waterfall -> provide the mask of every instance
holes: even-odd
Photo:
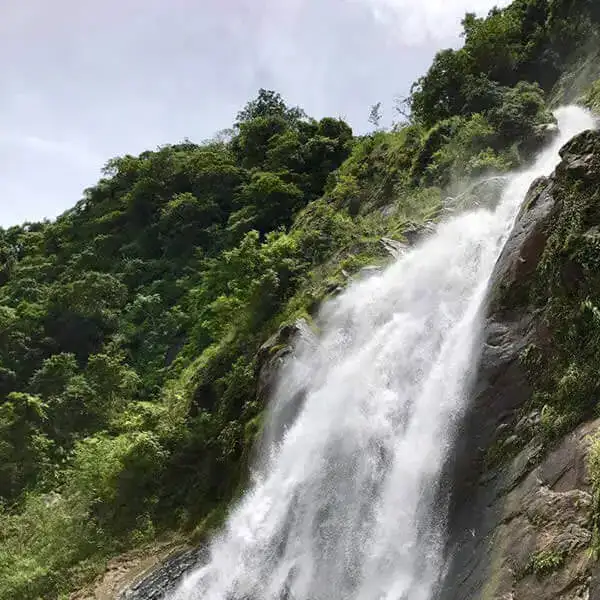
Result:
[[[320,334],[314,339],[301,341],[284,370],[273,400],[271,427],[278,427],[277,409],[301,395],[303,407],[265,452],[249,490],[230,516],[221,535],[212,542],[208,561],[186,578],[171,598],[180,600],[427,600],[442,577],[445,511],[438,492],[440,475],[465,407],[481,330],[480,310],[493,269],[532,180],[550,173],[558,162],[558,148],[580,131],[593,127],[592,118],[580,108],[568,107],[556,111],[560,133],[529,169],[512,174],[495,209],[478,208],[439,225],[436,232],[381,273],[355,283],[323,308],[318,320]]]

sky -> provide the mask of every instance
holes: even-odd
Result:
[[[262,87],[280,92],[288,104],[301,106],[311,117],[334,116],[344,117],[358,133],[367,130],[370,106],[382,101],[385,118],[391,119],[394,97],[408,94],[411,83],[426,71],[436,50],[460,45],[460,21],[467,11],[483,14],[495,5],[506,5],[504,0],[57,0],[0,0],[0,227],[57,216],[80,200],[82,190],[95,184],[108,158],[129,153],[133,154],[187,138],[200,142],[232,124],[236,114]]]

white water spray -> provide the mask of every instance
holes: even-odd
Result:
[[[479,209],[442,224],[434,235],[380,274],[356,284],[325,306],[320,318],[321,334],[316,342],[300,344],[294,359],[287,364],[273,402],[276,407],[305,391],[304,406],[279,443],[270,448],[253,485],[229,519],[223,534],[212,543],[209,562],[186,579],[172,598],[180,600],[427,600],[441,575],[445,511],[435,499],[441,470],[452,444],[455,425],[463,413],[480,330],[479,311],[492,271],[528,189],[535,177],[549,174],[558,162],[558,149],[576,133],[594,126],[591,117],[582,109],[570,107],[556,111],[561,134],[527,171],[512,176],[495,211]]]

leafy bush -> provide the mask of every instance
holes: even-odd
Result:
[[[545,576],[554,572],[564,564],[566,557],[565,555],[551,549],[545,549],[534,554],[531,558],[527,570],[539,576]]]

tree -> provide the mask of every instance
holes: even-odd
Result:
[[[369,123],[373,126],[375,130],[379,129],[381,118],[381,102],[377,102],[376,104],[372,105],[370,112],[369,119]]]
[[[13,392],[0,402],[0,497],[13,502],[27,486],[34,486],[37,480],[50,466],[53,444],[42,431],[47,417],[47,406],[39,397],[23,393]]]
[[[289,129],[289,123],[282,115],[276,114],[258,116],[251,120],[240,123],[238,136],[233,140],[233,148],[239,162],[244,168],[249,169],[260,167],[264,167],[267,159],[269,149],[273,142],[277,143],[278,137],[286,133]]]
[[[85,372],[85,377],[93,393],[91,400],[93,409],[102,416],[110,416],[120,405],[124,405],[133,398],[141,383],[140,379],[136,372],[123,364],[123,357],[101,353],[89,357]]]
[[[400,96],[396,96],[394,99],[394,109],[397,114],[401,117],[401,122],[409,122],[411,119],[411,101],[410,97]]]
[[[457,51],[450,49],[439,52],[435,57],[433,63],[426,75],[420,78],[413,86],[411,94],[410,109],[415,119],[427,127],[433,127],[437,122],[462,114],[465,101],[463,86],[465,74],[469,72],[471,59],[467,52],[463,49]]]
[[[258,97],[247,103],[245,107],[237,115],[236,126],[240,126],[242,123],[250,121],[257,118],[261,118],[277,116],[283,117],[286,121],[296,121],[306,117],[304,111],[298,107],[288,108],[280,94],[274,91],[261,88],[258,93]]]
[[[228,228],[236,237],[252,229],[256,229],[263,234],[283,226],[289,226],[294,212],[301,206],[303,197],[301,190],[295,184],[286,182],[280,175],[267,172],[256,172],[249,183],[241,187],[237,199],[240,209],[230,216]]]
[[[553,122],[554,118],[546,108],[543,92],[539,85],[520,81],[515,87],[506,89],[502,96],[502,103],[489,112],[489,120],[497,133],[498,141],[498,147],[503,147],[510,143],[528,144],[536,135],[537,127],[546,123]]]
[[[472,14],[468,14],[463,22],[465,41],[464,50],[472,62],[468,72],[475,74],[482,74],[502,85],[513,85],[516,81],[519,63],[520,54],[523,42],[521,27],[521,22],[516,11],[508,9],[502,10],[492,10],[487,18],[477,18]]]
[[[188,192],[178,194],[163,208],[159,222],[159,226],[162,242],[168,254],[178,260],[184,259],[195,252],[197,245],[208,250],[217,242],[217,229],[224,219],[224,214],[216,202],[208,195],[201,199]]]
[[[59,353],[45,359],[40,369],[35,372],[30,382],[30,389],[35,393],[47,398],[58,396],[63,393],[71,380],[79,371],[75,355],[70,353]]]

